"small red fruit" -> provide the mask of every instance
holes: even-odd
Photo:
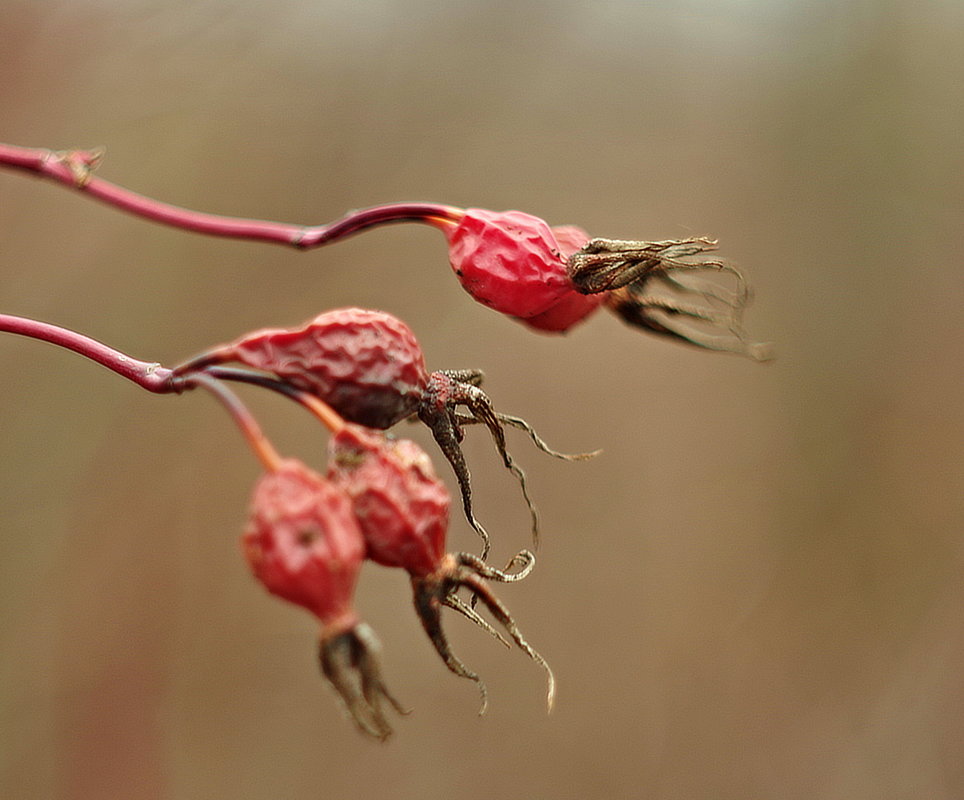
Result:
[[[358,727],[365,733],[383,739],[392,733],[381,704],[386,701],[400,712],[404,710],[382,681],[378,658],[380,647],[372,630],[360,620],[351,603],[365,550],[365,542],[355,518],[350,498],[335,485],[296,460],[285,460],[256,483],[249,522],[242,538],[243,552],[255,576],[269,592],[312,612],[322,623],[319,656],[322,672],[341,697]]]
[[[574,288],[567,271],[567,259],[589,240],[588,234],[572,225],[552,228],[542,219],[519,211],[494,212],[480,209],[467,209],[458,224],[441,226],[449,241],[449,256],[452,267],[464,288],[480,303],[543,330],[557,332],[566,330],[598,308],[604,298],[580,293]]]
[[[258,330],[188,362],[192,369],[233,360],[272,373],[287,382],[322,399],[344,418],[367,426],[384,429],[414,414],[420,404],[428,378],[422,349],[410,328],[398,318],[384,312],[355,308],[342,308],[323,313],[299,328]]]
[[[393,439],[375,431],[349,424],[330,437],[329,444],[329,478],[349,496],[367,548],[368,559],[387,567],[400,567],[415,575],[425,575],[435,570],[444,556],[450,497],[444,485],[437,477],[429,457],[414,441],[403,439]]]
[[[548,676],[548,703],[551,708],[554,692],[554,679],[547,662],[526,641],[508,610],[482,580],[515,581],[529,574],[535,559],[527,550],[515,557],[510,567],[521,563],[520,572],[512,574],[491,568],[477,557],[466,553],[446,554],[445,547],[449,500],[448,492],[436,476],[427,455],[413,441],[389,439],[386,435],[348,424],[330,438],[329,477],[351,497],[359,524],[366,541],[368,558],[385,566],[404,568],[411,576],[416,610],[431,641],[447,668],[457,675],[474,681],[479,687],[485,711],[487,691],[480,677],[461,662],[451,649],[441,624],[442,606],[450,607],[500,638],[500,634],[457,595],[462,588],[467,588],[489,611],[521,650],[545,669]]]
[[[452,212],[431,222],[448,236],[450,264],[463,286],[478,302],[545,332],[565,332],[604,304],[628,324],[704,348],[744,354],[760,361],[772,357],[768,346],[749,341],[742,327],[742,316],[749,299],[749,289],[741,273],[729,263],[702,255],[716,248],[716,241],[702,238],[650,242],[592,238],[582,229],[571,226],[550,227],[543,219],[517,211],[495,212],[479,209],[465,209],[461,218]],[[697,273],[726,274],[734,290],[708,283],[690,282],[680,276]]]
[[[243,552],[254,574],[269,592],[310,611],[329,627],[350,627],[359,620],[352,607],[352,598],[365,551],[365,544],[348,496],[333,484],[298,461],[285,459],[278,469],[261,476],[255,487],[249,522],[242,538]]]

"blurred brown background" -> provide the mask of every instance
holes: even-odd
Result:
[[[128,217],[51,183],[0,172],[0,308],[80,329],[139,357],[170,363],[257,326],[296,324],[326,308],[350,304],[385,308],[412,324],[433,368],[483,367],[497,407],[527,417],[557,448],[606,450],[585,465],[553,462],[516,434],[510,439],[544,514],[544,542],[533,578],[499,592],[559,677],[558,708],[546,717],[541,670],[454,616],[447,623],[458,650],[490,683],[491,711],[478,720],[475,688],[444,671],[410,611],[406,577],[369,566],[358,605],[382,637],[390,685],[415,710],[385,747],[362,739],[344,718],[315,670],[312,620],[264,594],[247,573],[236,544],[257,465],[223,412],[207,396],[153,397],[75,356],[15,337],[0,338],[0,796],[15,798],[848,798],[964,797],[964,563],[962,457],[964,6],[955,2],[567,2],[7,0],[0,7],[0,136],[13,144],[56,147],[107,145],[101,176],[161,199],[209,211],[317,224],[380,201],[417,200],[526,211],[603,236],[656,239],[712,234],[754,279],[757,300],[747,319],[753,335],[776,342],[781,357],[770,366],[699,352],[630,330],[604,314],[565,337],[541,337],[473,303],[450,276],[442,237],[423,226],[390,227],[314,252],[204,238]],[[528,543],[525,506],[483,434],[468,433],[479,510],[501,559]],[[325,437],[307,417],[276,398],[244,392],[281,449],[321,463]],[[476,548],[470,529],[456,516],[450,546]]]

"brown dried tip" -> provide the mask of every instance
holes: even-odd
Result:
[[[717,248],[717,241],[704,238],[650,242],[603,239],[592,239],[568,260],[568,274],[576,289],[585,294],[608,292],[606,304],[627,323],[707,349],[743,354],[760,362],[774,358],[771,345],[748,340],[742,325],[743,313],[751,298],[749,286],[741,272],[726,261],[700,256]],[[714,278],[728,277],[734,285],[730,290]],[[702,298],[698,304],[686,302],[686,295]],[[700,273],[713,273],[714,280],[706,280]]]
[[[58,162],[64,165],[70,172],[76,188],[83,189],[89,184],[94,172],[102,161],[106,153],[106,149],[103,145],[88,150],[76,149],[56,151],[50,151],[45,160]]]
[[[504,427],[508,425],[525,431],[540,450],[557,458],[570,461],[583,460],[595,456],[599,451],[574,455],[560,453],[552,449],[542,440],[524,419],[496,412],[489,398],[481,388],[483,373],[478,370],[447,370],[434,372],[430,375],[425,398],[417,414],[430,429],[437,443],[452,467],[459,484],[465,514],[470,523],[483,539],[482,559],[488,556],[489,544],[488,535],[475,518],[472,507],[471,477],[461,449],[464,434],[462,427],[469,424],[484,424],[489,431],[506,468],[517,478],[530,514],[533,539],[536,548],[539,543],[539,516],[528,490],[526,475],[507,450]],[[458,406],[463,406],[468,413],[459,413]]]
[[[484,583],[484,579],[508,582],[523,579],[531,570],[536,558],[528,551],[523,551],[510,561],[507,570],[521,564],[519,571],[515,573],[494,569],[475,556],[467,553],[449,554],[438,571],[429,576],[412,578],[415,606],[424,628],[436,650],[449,670],[455,674],[473,681],[477,684],[481,697],[480,716],[487,710],[487,688],[479,675],[467,667],[453,652],[441,624],[441,607],[447,606],[458,611],[501,639],[501,635],[457,596],[459,589],[465,588],[484,605],[513,642],[531,659],[543,667],[547,674],[547,707],[552,710],[555,692],[555,678],[547,662],[525,639],[508,610]]]
[[[371,628],[366,623],[358,623],[351,629],[329,636],[322,636],[319,652],[321,668],[326,678],[342,699],[346,709],[362,732],[384,741],[391,735],[392,729],[386,718],[382,701],[387,701],[399,714],[409,713],[389,691],[382,680],[379,662],[380,643]]]

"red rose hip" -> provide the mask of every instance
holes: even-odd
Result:
[[[564,331],[588,315],[600,305],[603,298],[580,294],[572,285],[567,270],[567,258],[590,240],[588,234],[572,225],[552,229],[543,219],[518,211],[495,212],[479,209],[467,209],[458,224],[441,226],[449,241],[449,256],[452,267],[464,288],[480,303],[546,331]]]
[[[193,359],[179,369],[196,370],[212,364],[234,361],[272,373],[294,386],[321,398],[347,420],[375,428],[387,428],[416,412],[428,380],[423,353],[411,329],[395,316],[383,312],[356,308],[342,308],[323,313],[299,328],[259,330]]]
[[[347,425],[329,438],[329,478],[350,497],[358,523],[367,546],[367,557],[383,566],[404,568],[413,575],[425,575],[435,570],[444,556],[450,497],[444,485],[437,477],[428,455],[411,440],[390,438],[380,433],[355,425]]]
[[[364,540],[353,512],[351,501],[343,491],[296,460],[285,460],[277,470],[265,474],[256,484],[249,522],[242,538],[243,552],[254,574],[269,592],[310,611],[325,624],[353,624],[357,619],[352,608],[352,597],[365,550]]]
[[[515,581],[529,574],[535,559],[527,550],[515,557],[510,566],[522,564],[517,574],[494,569],[468,553],[446,554],[445,547],[449,497],[444,485],[437,479],[427,456],[414,442],[394,439],[355,425],[347,425],[331,436],[329,477],[351,497],[362,534],[366,540],[368,557],[381,565],[404,568],[411,576],[415,606],[427,635],[449,670],[478,684],[484,712],[487,694],[484,682],[453,653],[441,623],[442,606],[450,607],[500,638],[500,634],[457,595],[460,589],[467,588],[488,610],[519,648],[545,669],[548,677],[547,701],[551,708],[554,692],[554,678],[546,661],[526,642],[509,611],[482,580]]]
[[[378,660],[379,644],[372,630],[358,618],[351,601],[365,551],[365,542],[354,515],[351,500],[342,490],[298,461],[288,459],[263,476],[255,486],[249,522],[242,538],[243,552],[256,578],[273,594],[310,611],[323,623],[318,657],[325,676],[338,693],[360,730],[382,740],[392,733],[381,704],[385,700],[398,711],[404,710],[383,683]]]

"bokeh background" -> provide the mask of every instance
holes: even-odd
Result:
[[[222,213],[318,224],[379,201],[418,200],[526,211],[603,236],[658,239],[710,234],[751,275],[757,295],[747,323],[755,337],[776,342],[780,359],[765,366],[648,337],[603,314],[564,337],[541,337],[472,302],[449,274],[442,237],[424,226],[387,227],[312,253],[198,236],[140,221],[26,174],[0,172],[0,308],[76,328],[142,358],[170,363],[256,327],[296,324],[327,308],[352,304],[387,309],[413,325],[432,368],[482,367],[497,407],[526,417],[559,449],[605,449],[589,464],[560,464],[511,436],[545,520],[539,567],[529,580],[499,591],[559,677],[558,707],[547,717],[541,670],[454,616],[448,626],[462,657],[489,680],[491,710],[479,720],[475,688],[444,670],[411,613],[405,576],[366,567],[358,605],[382,637],[389,683],[414,710],[386,746],[364,740],[342,716],[315,669],[312,620],[264,594],[247,573],[236,547],[257,465],[216,403],[206,396],[154,397],[73,355],[13,336],[0,339],[0,795],[13,798],[808,798],[958,798],[964,795],[964,498],[962,487],[964,5],[957,2],[786,0],[621,1],[227,0],[5,0],[0,7],[0,137],[15,144],[56,148],[107,145],[101,176],[162,200]],[[527,517],[517,488],[480,430],[467,436],[480,516],[493,533],[497,561],[528,544]],[[325,435],[303,414],[274,396],[243,392],[281,449],[322,464]],[[470,528],[456,515],[449,538],[454,549],[476,548]]]

